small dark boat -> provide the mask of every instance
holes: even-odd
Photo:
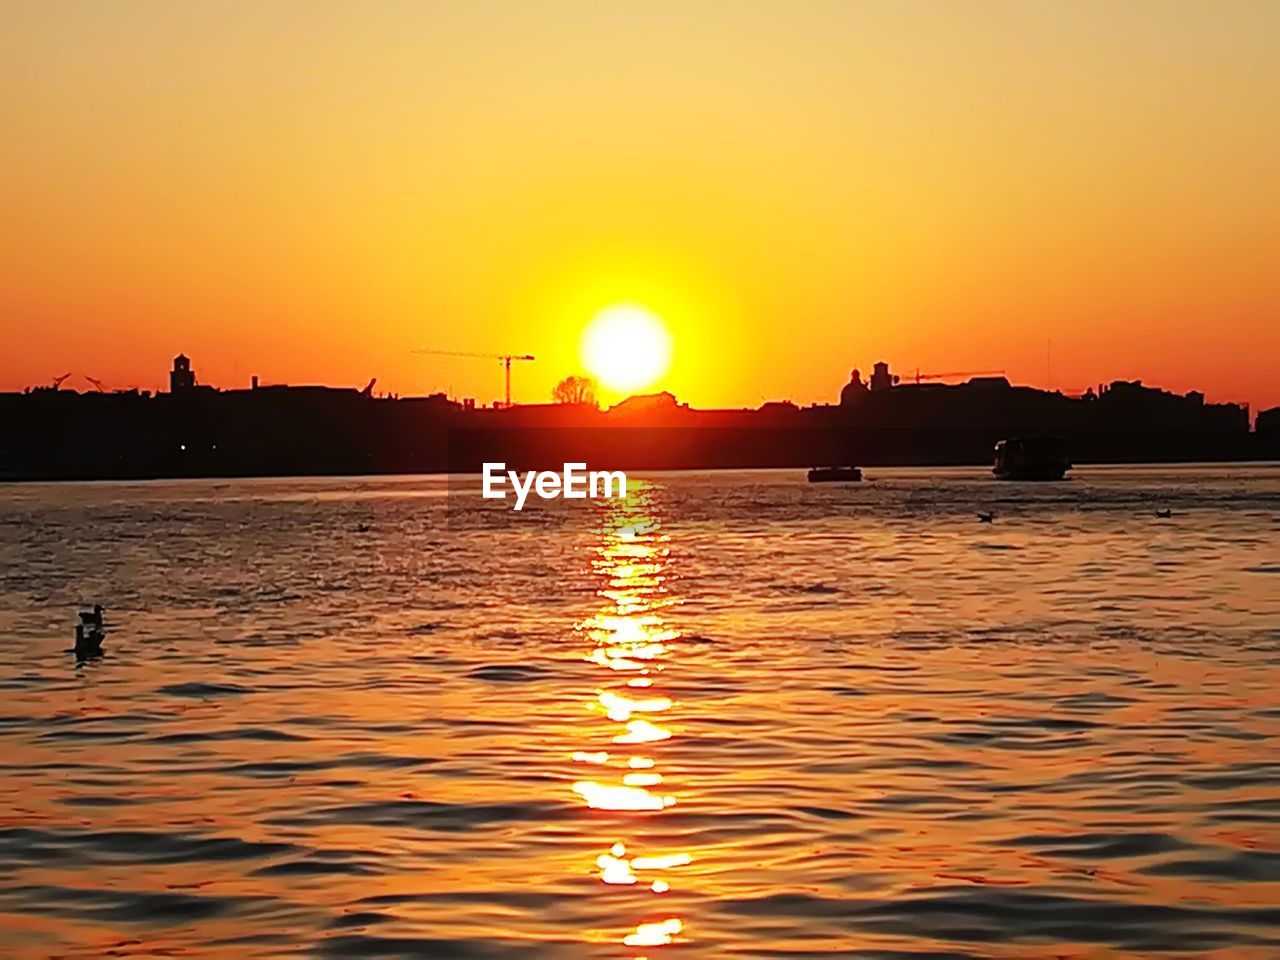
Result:
[[[830,466],[813,468],[808,471],[807,478],[810,483],[827,482],[858,482],[863,478],[860,469],[856,467],[842,467]]]
[[[996,444],[993,473],[998,479],[1025,481],[1061,481],[1072,466],[1067,455],[1065,441],[1057,438],[1028,437],[1003,440]]]

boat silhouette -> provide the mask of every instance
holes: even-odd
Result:
[[[1065,441],[1059,438],[1041,437],[1015,437],[998,442],[995,447],[993,473],[998,479],[1030,481],[1061,481],[1072,465],[1067,455]]]
[[[828,466],[826,467],[816,467],[809,470],[807,476],[809,483],[828,482],[858,482],[863,478],[859,467],[845,466]]]

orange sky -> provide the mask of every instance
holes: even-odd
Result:
[[[698,406],[834,400],[851,367],[887,358],[901,372],[1004,368],[1014,381],[1044,385],[1050,339],[1053,384],[1064,389],[1120,377],[1266,406],[1280,404],[1280,175],[1280,3],[1165,0],[935,3],[832,0],[725,2],[369,2],[74,3],[8,0],[0,8],[0,207],[1,389],[19,389],[71,370],[120,386],[159,387],[174,353],[190,353],[203,383],[324,382],[416,393],[442,389],[488,401],[501,396],[501,370],[488,362],[412,355],[414,347],[537,354],[516,372],[516,399],[545,401],[558,378],[578,371],[578,334],[595,310],[614,302],[641,302],[665,318],[675,337],[674,365],[661,385]]]

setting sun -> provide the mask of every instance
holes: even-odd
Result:
[[[671,360],[672,344],[668,330],[656,315],[643,307],[632,305],[610,306],[597,314],[585,330],[581,345],[581,359],[586,368],[606,388],[622,392],[638,390],[653,385],[667,370]]]

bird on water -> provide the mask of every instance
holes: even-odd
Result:
[[[76,624],[75,635],[75,653],[78,660],[83,660],[101,656],[104,634],[100,629],[93,627],[86,628],[86,624]]]

